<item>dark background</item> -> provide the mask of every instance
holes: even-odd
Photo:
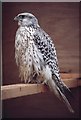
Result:
[[[18,27],[17,23],[13,20],[16,15],[22,12],[29,12],[33,14],[38,18],[40,26],[51,36],[54,41],[54,43],[56,47],[58,58],[60,70],[61,73],[78,73],[79,71],[79,3],[29,3],[25,3],[21,2],[23,3],[3,3],[2,10],[2,39],[3,67],[3,85],[11,84],[16,83],[20,83],[19,74],[18,69],[15,62],[14,54],[14,50],[15,34]],[[72,105],[76,112],[73,115],[69,113],[65,106],[51,93],[49,92],[45,93],[41,93],[36,95],[29,96],[17,98],[3,101],[3,118],[12,117],[10,118],[23,117],[52,117],[56,118],[61,117],[72,117],[74,118],[79,117],[79,92],[80,88],[75,88],[71,90],[74,96],[74,98],[73,99],[69,98],[70,101]]]
[[[79,3],[3,3],[3,10],[2,14],[3,28],[2,34],[3,40],[3,62],[3,84],[7,84],[18,83],[20,82],[20,80],[18,76],[18,69],[15,62],[14,51],[15,34],[18,27],[17,22],[16,22],[13,20],[15,16],[19,13],[24,12],[30,12],[32,13],[38,18],[40,26],[51,36],[54,41],[54,43],[56,47],[58,58],[60,70],[60,72],[67,72],[74,73],[78,73],[79,65]]]

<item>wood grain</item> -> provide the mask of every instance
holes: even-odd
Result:
[[[2,96],[2,100],[13,98],[24,96],[29,95],[35,94],[48,91],[49,90],[48,87],[42,84],[14,84],[12,85],[7,85],[1,86]],[[66,78],[65,77],[68,79],[63,79],[63,82],[70,88],[81,86],[81,81],[76,78],[77,75],[78,77],[77,73],[75,76],[75,74],[73,75],[69,75],[65,74],[64,77],[62,74],[62,77]]]
[[[28,95],[35,94],[43,92],[47,91],[46,90],[45,86],[42,84],[37,84],[39,85],[35,84],[15,84],[11,85],[6,85],[1,87],[2,94],[2,98],[3,100],[6,99],[18,97]]]

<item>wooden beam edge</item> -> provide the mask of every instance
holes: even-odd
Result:
[[[42,84],[13,84],[15,85],[11,85],[1,86],[2,96],[2,100],[13,98],[24,96],[29,95],[35,94],[47,91],[45,86]]]
[[[9,85],[1,86],[1,94],[2,92],[1,99],[3,100],[13,98],[24,96],[29,95],[40,93],[45,92],[49,90],[45,85],[41,84],[12,84],[14,85]],[[67,80],[69,79],[64,79],[63,82],[70,88],[81,86],[81,80],[76,80],[78,79],[73,80],[75,79],[71,79]]]

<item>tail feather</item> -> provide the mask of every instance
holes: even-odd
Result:
[[[66,97],[60,90],[57,86],[57,88],[60,94],[61,98],[62,101],[63,99],[63,101],[69,110],[70,112],[74,113],[74,111]]]
[[[48,86],[49,86],[51,91],[53,91],[56,96],[61,100],[64,102],[68,109],[71,113],[74,113],[74,111],[71,106],[64,93],[63,91],[62,93],[62,91],[56,84],[53,79],[52,79],[48,81]]]
[[[57,85],[59,89],[60,87],[60,90],[63,94],[68,95],[69,94],[72,98],[73,96],[69,88],[65,85],[63,81],[59,80],[62,78],[58,78],[57,75],[53,74],[52,78],[54,81],[56,85],[56,87]]]

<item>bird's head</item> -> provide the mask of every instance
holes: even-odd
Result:
[[[29,26],[33,25],[34,26],[38,26],[38,20],[37,19],[33,14],[29,13],[21,13],[17,15],[14,19],[16,21],[18,21],[18,25],[21,26]]]

